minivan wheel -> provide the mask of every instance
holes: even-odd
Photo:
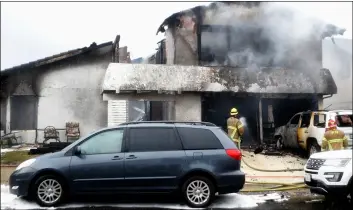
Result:
[[[214,197],[215,193],[215,189],[214,185],[208,178],[200,176],[195,176],[190,178],[183,184],[182,188],[182,192],[188,206],[197,208],[201,208],[206,207],[210,205]]]
[[[61,181],[58,177],[51,175],[47,175],[41,177],[36,180],[33,190],[33,195],[34,193],[37,202],[40,206],[49,207],[56,206],[63,201],[64,195],[64,190],[63,181]]]

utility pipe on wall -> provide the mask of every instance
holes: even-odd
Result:
[[[262,101],[260,97],[259,99],[259,125],[260,137],[260,141],[262,145],[263,142],[263,129],[262,114]]]

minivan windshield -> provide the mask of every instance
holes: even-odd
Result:
[[[353,125],[353,116],[351,113],[350,115],[346,114],[341,114],[343,115],[337,115],[336,118],[336,122],[338,127],[352,127]]]

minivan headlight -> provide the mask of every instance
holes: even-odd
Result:
[[[23,162],[19,165],[17,167],[15,170],[19,170],[25,167],[28,167],[34,163],[36,159],[34,157],[33,159],[29,159]]]
[[[329,166],[342,167],[346,166],[351,159],[329,159],[325,161],[323,165],[325,166]]]

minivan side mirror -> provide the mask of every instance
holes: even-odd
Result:
[[[78,147],[75,147],[74,151],[74,155],[77,155],[78,156],[82,154],[81,151],[81,150],[80,146],[76,146]]]

